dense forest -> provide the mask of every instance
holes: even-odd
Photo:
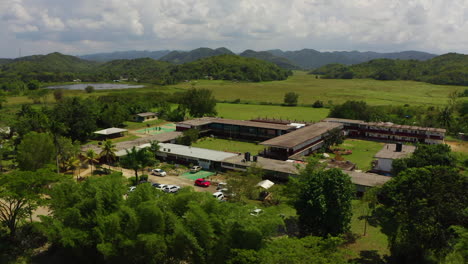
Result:
[[[363,63],[350,66],[346,66],[342,64],[330,64],[311,71],[312,74],[321,74],[325,78],[341,79],[364,78],[371,78],[379,80],[411,80],[427,82],[435,84],[462,85],[468,85],[468,55],[451,53],[439,56],[426,61],[404,60],[378,59]]]
[[[282,80],[292,73],[271,63],[252,58],[245,58],[235,55],[224,55],[211,57],[192,62],[179,65],[147,58],[128,60],[116,60],[105,63],[93,62],[58,53],[52,53],[47,55],[40,55],[25,57],[13,60],[7,60],[0,64],[0,83],[4,90],[13,90],[8,87],[19,82],[28,83],[32,81],[47,82],[68,82],[77,79],[84,81],[109,81],[121,78],[127,78],[132,81],[160,84],[173,84],[185,80],[197,78],[208,78],[228,80],[256,81],[271,80]]]

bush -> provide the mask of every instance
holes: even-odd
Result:
[[[314,102],[312,106],[314,108],[322,108],[324,106],[323,101],[318,100]]]
[[[95,88],[92,86],[87,86],[85,89],[86,93],[91,93],[95,91]]]

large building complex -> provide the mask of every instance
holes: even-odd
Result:
[[[322,121],[343,124],[345,135],[352,137],[385,141],[433,144],[439,144],[443,143],[446,131],[445,129],[414,126],[404,125],[400,125],[389,122],[367,122],[360,120],[355,120],[335,118],[327,118]]]

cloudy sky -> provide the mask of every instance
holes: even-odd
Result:
[[[448,52],[468,53],[468,0],[0,0],[0,57],[17,57],[20,47],[23,55],[42,54],[56,51],[68,54],[84,54],[98,52],[133,50],[191,49],[199,47],[226,47],[237,52],[247,49],[262,50],[277,48],[288,50],[311,48],[323,51],[338,50],[382,51],[421,50],[440,54]]]

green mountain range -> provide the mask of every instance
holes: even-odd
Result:
[[[453,53],[448,53],[425,61],[409,60],[378,59],[363,63],[349,66],[341,64],[331,64],[315,69],[310,73],[317,74],[322,74],[324,78],[339,78],[343,79],[358,78],[371,78],[379,80],[411,80],[427,82],[435,84],[468,85],[468,55]]]

